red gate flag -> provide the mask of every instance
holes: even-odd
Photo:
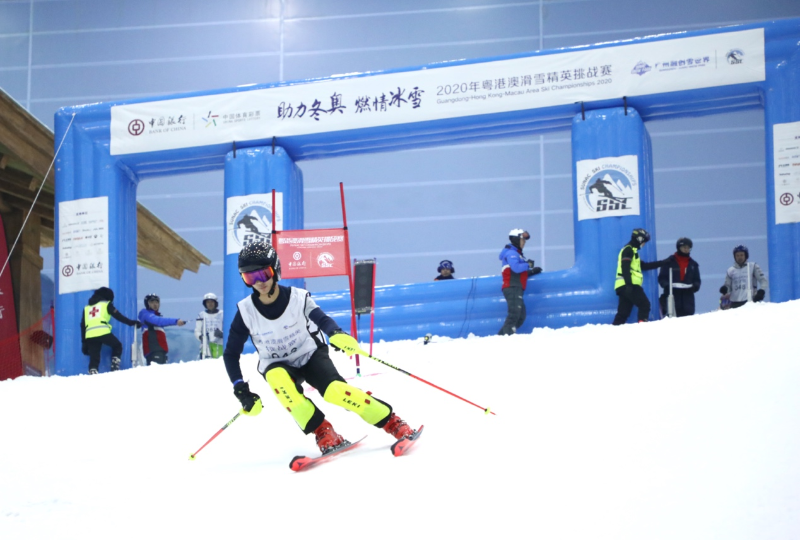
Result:
[[[349,275],[349,258],[347,250],[347,232],[344,228],[334,229],[302,230],[276,231],[272,234],[276,240],[274,246],[281,262],[281,279],[321,277]]]

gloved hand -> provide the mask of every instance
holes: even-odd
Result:
[[[537,275],[543,271],[542,268],[538,267],[534,267],[528,270],[528,275],[531,276]]]
[[[344,352],[349,355],[356,354],[360,349],[357,340],[348,334],[342,331],[333,334],[329,339],[332,346],[336,349]]]
[[[720,287],[719,292],[723,295],[724,295],[728,293],[728,289],[727,287],[723,285],[724,286]]]
[[[214,331],[214,337],[222,339],[223,337],[223,333],[221,329],[217,328]]]
[[[136,329],[140,329],[142,327],[142,323],[139,321],[135,321],[134,325]]]
[[[82,345],[82,347],[81,351],[83,355],[87,355],[89,354],[88,349],[88,344],[84,342]]]
[[[252,416],[258,415],[262,409],[262,402],[261,404],[260,396],[250,391],[248,383],[240,380],[234,386],[234,394],[239,400],[242,405],[242,412],[247,415]]]
[[[754,302],[759,302],[763,300],[765,296],[765,291],[761,289],[758,289],[754,297]]]
[[[698,285],[693,285],[691,289],[693,293],[697,293],[699,290],[700,286]]]

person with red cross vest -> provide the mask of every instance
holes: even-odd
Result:
[[[112,348],[111,371],[116,371],[120,369],[120,357],[122,353],[122,345],[118,338],[113,334],[110,319],[112,317],[129,326],[141,327],[140,322],[126,318],[113,306],[114,294],[109,287],[101,287],[94,292],[83,312],[81,320],[82,353],[89,356],[89,375],[98,374],[102,346],[106,345]]]

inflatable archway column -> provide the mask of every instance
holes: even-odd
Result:
[[[84,128],[76,124],[68,131],[56,163],[56,200],[60,203],[81,199],[107,197],[108,218],[107,229],[109,286],[115,293],[114,305],[125,317],[137,319],[137,221],[136,190],[139,179],[118,165],[116,157],[108,155],[107,140],[88,144]],[[56,274],[55,319],[57,333],[55,374],[64,376],[88,373],[88,356],[83,356],[80,325],[81,315],[93,291],[60,294],[61,280]],[[134,329],[111,318],[112,332],[123,344],[121,363],[122,368],[131,368],[131,348]],[[55,118],[57,134],[64,134],[72,116],[58,114]],[[111,354],[109,347],[102,347],[100,372],[109,371]],[[59,259],[62,232],[59,228],[55,238],[56,269],[60,268]],[[55,222],[59,225],[61,205],[56,204]]]
[[[778,59],[767,63],[766,72],[768,87],[761,95],[765,108],[767,233],[769,268],[769,299],[773,302],[783,302],[800,298],[800,223],[787,223],[777,224],[776,204],[798,204],[800,193],[790,193],[792,200],[787,202],[783,193],[776,194],[776,182],[775,125],[793,123],[800,125],[800,100],[798,96],[798,84],[800,80],[800,54],[797,37],[791,32],[787,32],[766,42],[768,56]],[[795,171],[800,158],[800,151],[794,152],[786,170]],[[800,136],[794,128],[795,137]],[[800,146],[799,138],[796,145]]]
[[[269,222],[269,231],[271,231],[271,215],[259,211],[266,206],[271,213],[272,191],[276,190],[277,229],[282,230],[304,229],[304,206],[302,173],[283,148],[277,147],[257,147],[228,152],[225,158],[225,206],[224,219],[225,241],[223,313],[226,344],[228,330],[237,311],[237,303],[253,291],[244,284],[238,272],[238,253],[246,241],[237,229],[241,216],[255,213],[263,220]],[[282,285],[304,287],[304,279],[283,280]],[[249,340],[244,352],[255,352]],[[247,238],[270,238],[261,234]],[[240,198],[246,196],[252,196],[245,200]],[[283,266],[289,261],[282,261]]]

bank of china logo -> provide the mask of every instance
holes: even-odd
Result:
[[[643,75],[648,72],[653,68],[644,61],[639,61],[632,70],[631,74]]]
[[[611,169],[605,169],[592,176],[588,181],[582,195],[585,204],[594,212],[598,214],[629,209],[628,203],[633,199],[636,194],[634,185],[628,175],[620,171]]]
[[[317,257],[317,264],[322,268],[332,268],[333,266],[334,259],[333,255],[327,252],[321,252]]]
[[[271,225],[272,217],[269,209],[259,204],[253,204],[244,208],[234,219],[234,238],[241,248],[255,241],[262,240],[270,242],[271,234]]]
[[[740,49],[733,49],[726,54],[726,59],[729,64],[733,65],[738,64],[742,64],[744,55],[743,51]]]

